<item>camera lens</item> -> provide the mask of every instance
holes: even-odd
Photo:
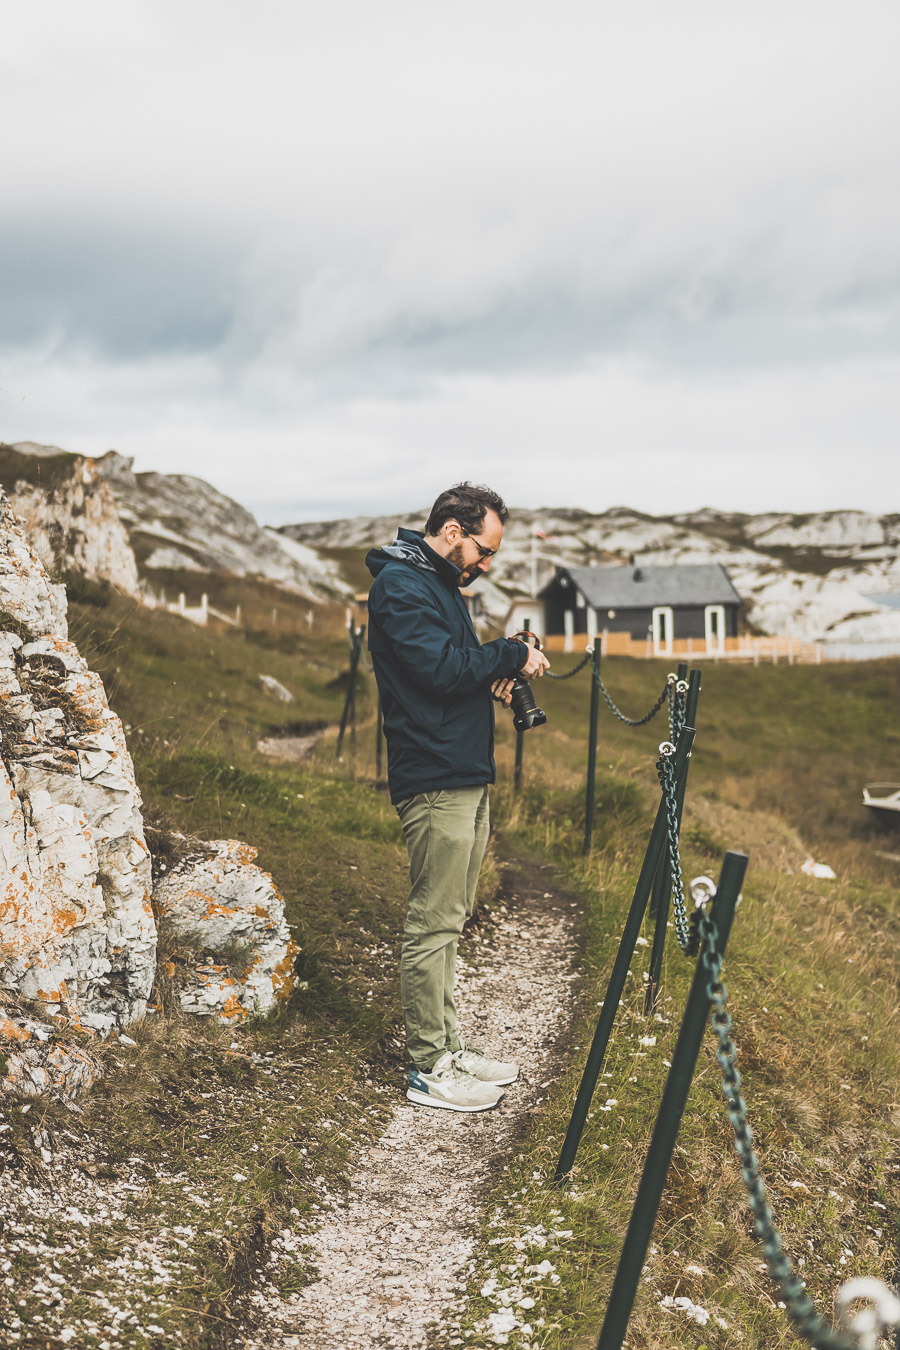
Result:
[[[514,682],[511,699],[511,705],[514,716],[514,726],[517,731],[524,731],[533,727],[545,724],[547,720],[546,715],[536,704],[530,682],[516,678]]]

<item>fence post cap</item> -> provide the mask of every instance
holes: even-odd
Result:
[[[842,1327],[857,1339],[859,1350],[876,1350],[877,1343],[883,1332],[900,1325],[900,1298],[881,1280],[871,1277],[857,1277],[846,1282],[837,1293],[836,1302],[839,1322]],[[849,1305],[858,1301],[864,1301],[870,1305],[852,1315],[849,1314]]]

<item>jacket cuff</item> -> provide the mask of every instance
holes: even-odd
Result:
[[[517,671],[523,666],[527,660],[529,655],[529,646],[517,639],[513,638],[508,640],[513,648],[518,650],[516,666]]]

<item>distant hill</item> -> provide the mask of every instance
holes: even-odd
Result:
[[[335,563],[300,543],[259,524],[251,513],[198,477],[133,472],[133,461],[113,451],[96,459],[29,442],[0,446],[0,484],[6,488],[14,509],[26,517],[60,512],[62,484],[66,490],[69,517],[76,513],[68,504],[72,492],[68,484],[85,481],[103,506],[103,533],[117,540],[116,567],[99,571],[92,557],[85,563],[86,549],[68,523],[65,532],[57,531],[54,564],[58,569],[110,581],[121,589],[135,590],[138,578],[154,587],[186,573],[207,573],[260,579],[311,601],[344,599],[351,591]],[[121,556],[129,547],[134,557],[125,559]]]
[[[427,509],[401,516],[361,517],[287,525],[278,530],[261,526],[249,511],[198,477],[133,472],[133,461],[113,451],[95,460],[32,442],[0,447],[0,480],[20,514],[26,517],[48,567],[102,577],[129,591],[138,585],[188,587],[200,575],[255,579],[307,601],[340,601],[369,584],[362,558],[367,548],[391,541],[398,525],[422,529]],[[705,508],[672,516],[654,516],[623,506],[596,514],[573,507],[513,510],[500,554],[479,589],[488,616],[502,623],[512,598],[531,593],[534,531],[547,536],[536,540],[537,585],[546,584],[559,564],[583,566],[627,561],[633,554],[648,565],[711,562],[723,564],[744,601],[746,623],[760,633],[792,635],[805,640],[900,643],[900,515],[844,510],[806,514],[770,513],[754,515]]]
[[[512,511],[501,551],[487,581],[478,583],[489,615],[501,620],[512,597],[531,592],[532,539],[537,528],[550,537],[537,540],[537,586],[547,583],[558,564],[587,565],[627,560],[633,554],[649,565],[714,561],[723,564],[745,603],[747,623],[762,633],[788,633],[807,640],[900,642],[900,613],[889,601],[900,594],[900,515],[838,510],[804,515],[785,513],[748,514],[721,512],[711,508],[659,518],[627,507],[615,507],[599,514],[572,508],[522,509]],[[284,526],[279,532],[311,548],[333,551],[360,550],[390,541],[398,525],[420,529],[428,511],[424,510],[403,516],[365,517]]]

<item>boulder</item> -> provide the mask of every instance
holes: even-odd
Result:
[[[295,701],[292,693],[282,684],[275,678],[265,674],[260,674],[259,679],[265,691],[281,702],[290,703]]]
[[[92,672],[66,634],[64,591],[52,585],[6,501],[0,493],[0,855],[4,877],[0,900],[0,986],[42,1007],[44,1015],[101,1034],[143,1016],[155,969],[156,932],[150,900],[150,857],[143,833],[140,797],[120,721],[110,709],[99,676]]]
[[[293,965],[298,950],[285,921],[283,901],[270,875],[253,863],[257,850],[240,841],[228,840],[204,844],[208,856],[181,861],[154,887],[153,902],[161,930],[171,937],[178,954],[167,966],[167,974],[174,981],[183,1010],[233,1021],[268,1012],[290,996],[295,984]]]

